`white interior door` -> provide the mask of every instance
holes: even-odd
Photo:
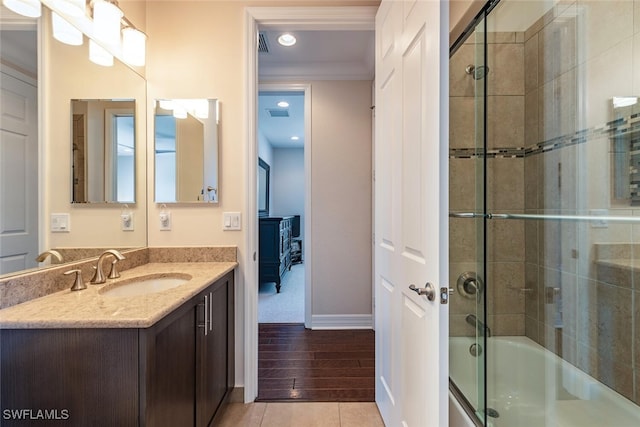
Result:
[[[35,259],[38,254],[38,197],[37,182],[38,178],[37,117],[37,91],[35,87],[3,72],[0,75],[0,205],[0,274],[7,273],[37,266]]]
[[[386,425],[416,427],[448,425],[448,305],[441,303],[441,287],[445,289],[444,298],[448,297],[448,186],[447,178],[448,108],[448,2],[425,0],[403,1],[383,0],[376,18],[376,134],[375,247],[376,391],[376,399]],[[433,301],[413,291],[408,287],[425,288],[427,281],[434,285]]]

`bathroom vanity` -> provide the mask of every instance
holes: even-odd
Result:
[[[42,421],[44,425],[87,426],[211,426],[228,398],[234,383],[234,276],[235,262],[199,263],[151,263],[123,272],[122,277],[102,286],[89,285],[85,291],[63,291],[0,311],[1,399],[2,426],[29,426]],[[135,282],[137,277],[163,277],[177,274],[189,280],[169,290],[145,292],[139,295],[109,296],[110,288],[124,287]]]

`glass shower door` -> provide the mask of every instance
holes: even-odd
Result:
[[[486,272],[484,256],[485,250],[486,162],[484,154],[486,143],[485,119],[486,97],[486,42],[485,19],[480,19],[469,37],[453,51],[450,60],[450,158],[449,162],[450,202],[450,285],[454,288],[450,309],[450,379],[452,391],[465,401],[479,419],[486,425],[486,388],[485,373],[487,350],[487,331],[485,327],[486,301],[485,285]]]

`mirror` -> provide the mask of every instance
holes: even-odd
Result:
[[[640,161],[640,156],[638,152],[638,139],[640,135],[635,127],[631,124],[633,120],[640,112],[639,96],[621,96],[612,98],[613,115],[610,124],[615,131],[611,132],[610,142],[611,164],[611,198],[612,206],[640,206],[640,194],[637,189],[640,181],[637,175],[637,166]]]
[[[259,165],[258,170],[258,210],[259,216],[269,216],[269,202],[270,166],[263,160],[260,157],[258,160]]]
[[[210,203],[218,201],[218,148],[219,102],[215,99],[171,99],[173,100],[158,100],[155,112],[155,136],[154,140],[155,172],[155,203]]]
[[[5,156],[3,166],[0,170],[13,179],[0,189],[0,215],[3,219],[3,231],[0,235],[0,277],[4,278],[55,264],[59,261],[50,255],[40,262],[36,260],[39,254],[52,249],[63,255],[63,264],[90,257],[103,248],[123,249],[147,247],[146,188],[146,149],[140,149],[139,141],[146,141],[147,95],[143,69],[133,69],[116,60],[112,67],[101,67],[89,61],[87,38],[82,46],[68,46],[54,39],[51,33],[51,12],[44,6],[42,17],[37,19],[19,17],[0,5],[0,29],[2,33],[0,55],[3,71],[0,77],[0,84],[15,84],[9,91],[16,94],[15,85],[30,86],[29,91],[35,94],[26,104],[36,112],[27,122],[35,128],[31,136],[19,139],[30,142],[32,148],[13,149],[12,153],[20,161],[20,153],[25,153],[21,163]],[[127,208],[133,215],[133,227],[129,230],[123,230],[121,219],[124,203],[71,203],[72,195],[73,166],[71,144],[72,127],[71,112],[71,99],[78,100],[134,100],[134,120],[136,150],[134,171],[137,177],[133,182],[136,202]],[[146,22],[146,6],[140,2],[121,2],[121,6],[136,24]],[[26,103],[16,97],[6,97],[2,92],[2,109],[8,109],[14,116],[24,108]],[[61,214],[69,220],[69,227],[59,232],[51,230],[52,219]],[[0,133],[0,145],[10,141],[6,135],[20,135],[16,132]],[[12,40],[24,34],[24,38]]]
[[[72,134],[71,140],[72,152],[72,203],[98,203],[102,202],[119,203],[135,203],[135,99],[115,100],[83,99],[81,100],[71,100]]]

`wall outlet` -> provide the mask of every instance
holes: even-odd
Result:
[[[161,212],[159,216],[160,224],[160,230],[163,231],[170,231],[171,229],[171,213],[169,212]]]
[[[134,229],[133,217],[133,213],[125,213],[121,214],[121,226],[123,231],[133,231]]]
[[[609,212],[605,209],[593,209],[589,211],[590,217],[595,218],[590,221],[591,228],[608,228],[608,220],[605,218],[596,218],[599,216],[605,217]]]
[[[51,232],[70,232],[70,213],[51,213]]]
[[[223,212],[223,230],[241,230],[241,212]]]

